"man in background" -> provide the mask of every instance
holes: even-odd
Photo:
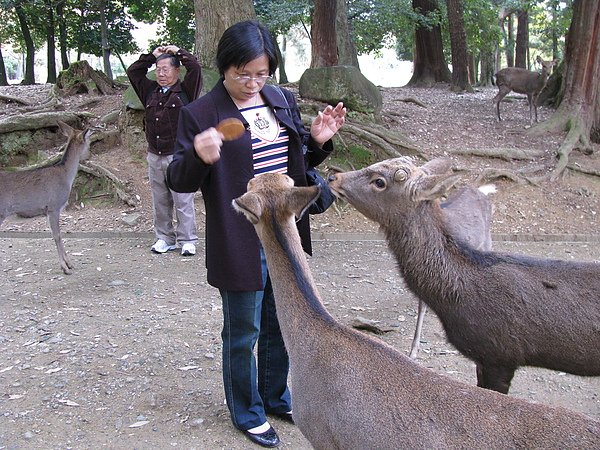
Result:
[[[199,96],[202,86],[201,68],[196,58],[190,53],[174,45],[158,46],[151,54],[144,54],[128,68],[127,74],[134,90],[145,108],[144,128],[148,145],[147,154],[149,180],[153,199],[154,227],[157,240],[151,247],[152,252],[162,254],[180,247],[182,256],[190,256],[196,253],[195,245],[197,241],[194,201],[194,193],[178,193],[169,189],[165,181],[167,168],[173,157],[180,108]],[[156,63],[156,81],[147,78],[148,70]],[[182,63],[186,70],[185,77],[180,81],[180,67]],[[173,224],[173,208],[176,212],[177,224]]]

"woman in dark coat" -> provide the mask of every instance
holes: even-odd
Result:
[[[294,94],[266,83],[275,72],[278,64],[274,43],[267,29],[253,20],[235,24],[224,32],[217,49],[217,64],[221,78],[210,92],[181,110],[174,158],[168,169],[168,183],[174,191],[187,192],[202,191],[206,212],[206,259],[208,282],[219,290],[223,301],[223,375],[225,394],[233,424],[254,442],[267,447],[279,445],[279,438],[265,416],[270,414],[292,422],[290,394],[287,385],[289,364],[276,315],[272,289],[263,250],[253,226],[231,206],[231,201],[245,193],[248,180],[263,172],[279,172],[288,174],[299,185],[306,185],[306,164],[317,166],[334,150],[331,139],[344,123],[346,110],[340,102],[336,107],[327,106],[312,123],[310,133],[304,128]],[[215,126],[227,118],[237,118],[244,123],[246,130],[240,138],[227,142]],[[297,223],[305,252],[311,253],[309,221],[307,215]],[[258,341],[258,367],[253,354],[253,348]]]

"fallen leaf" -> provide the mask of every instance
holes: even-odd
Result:
[[[129,428],[138,428],[143,426],[149,423],[149,421],[145,420],[147,421],[139,421],[134,423],[130,425],[129,424]]]
[[[195,365],[188,365],[190,366],[179,367],[178,370],[186,371],[191,370],[193,370],[198,368],[201,366]]]

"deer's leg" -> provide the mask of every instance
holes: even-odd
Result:
[[[499,91],[496,95],[493,100],[496,106],[498,121],[502,121],[500,114],[500,103],[505,96],[512,90],[502,85],[498,85]]]
[[[68,257],[64,248],[59,225],[60,210],[54,211],[48,211],[48,218],[52,233],[58,253],[60,264],[62,269],[65,274],[71,274],[72,272],[73,266]]]
[[[427,309],[427,305],[423,301],[419,300],[418,309],[418,315],[416,327],[410,351],[409,358],[416,359],[419,350],[422,327],[424,319]]]
[[[502,366],[484,365],[480,363],[477,363],[477,385],[480,387],[496,391],[504,394],[508,394],[511,382],[516,368],[511,368]]]
[[[527,94],[528,103],[529,107],[529,120],[530,126],[533,125],[533,113],[534,107],[535,109],[535,120],[537,123],[537,110],[535,107],[534,103],[534,99],[532,94]]]

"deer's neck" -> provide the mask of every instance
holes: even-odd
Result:
[[[82,157],[86,150],[87,143],[83,142],[77,142],[69,141],[66,146],[63,156],[59,164],[63,167],[67,174],[67,180],[71,186],[76,176],[80,161]]]
[[[460,280],[468,274],[473,268],[446,227],[439,204],[425,202],[408,215],[394,215],[393,222],[384,229],[387,242],[397,261],[400,270],[408,286],[418,297],[426,302],[435,312],[440,314],[460,297]]]
[[[326,310],[323,305],[307,262],[293,217],[283,223],[279,223],[274,220],[257,228],[265,252],[271,280],[273,286],[279,323],[288,351],[292,355],[306,346],[321,326],[334,322],[333,318]]]

